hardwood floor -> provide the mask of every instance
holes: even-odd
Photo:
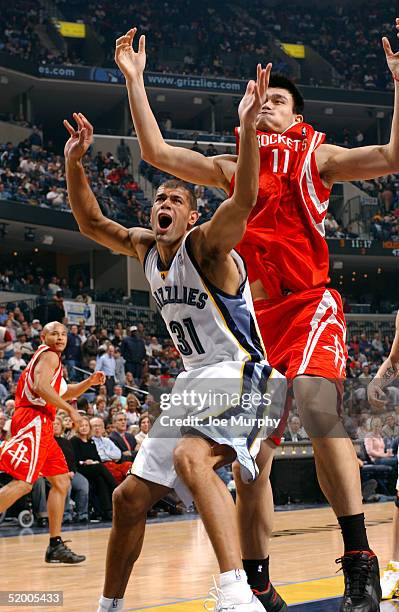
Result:
[[[210,544],[201,521],[195,520],[148,524],[142,556],[137,563],[126,594],[126,609],[153,612],[162,605],[160,612],[198,612],[203,609],[203,600],[212,584],[212,574],[217,575],[218,570]],[[105,554],[109,529],[89,529],[87,530],[66,532],[66,539],[72,539],[71,546],[76,552],[87,555],[87,561],[77,566],[49,565],[44,562],[44,554],[48,539],[47,535],[24,535],[0,538],[1,569],[0,591],[63,590],[65,603],[62,608],[51,606],[37,608],[41,610],[76,612],[94,612],[102,589]],[[342,578],[335,575],[337,568],[334,561],[342,552],[341,536],[333,513],[329,508],[279,512],[275,516],[275,530],[271,545],[271,578],[290,604],[330,597],[342,593]],[[383,566],[389,558],[391,545],[391,520],[393,512],[393,503],[365,505],[370,541]],[[17,609],[30,612],[33,608],[24,606]]]

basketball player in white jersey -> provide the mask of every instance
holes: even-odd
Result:
[[[140,259],[153,293],[176,347],[180,350],[186,370],[177,380],[171,399],[208,387],[220,393],[226,387],[240,393],[272,388],[276,378],[274,410],[280,415],[285,394],[285,380],[267,364],[253,311],[252,301],[243,260],[232,249],[242,236],[258,190],[259,158],[254,121],[262,103],[257,83],[250,81],[239,108],[242,144],[238,161],[236,184],[233,195],[220,206],[211,221],[197,227],[196,198],[182,181],[168,181],[157,189],[151,216],[152,231],[141,228],[127,229],[104,217],[87,181],[81,160],[92,141],[93,128],[82,114],[74,114],[79,130],[64,122],[71,136],[65,147],[67,183],[70,203],[82,233],[113,250]],[[227,426],[208,423],[211,412],[208,403],[200,408],[192,397],[179,414],[199,415],[202,423],[189,425],[190,437],[183,437],[179,424],[169,433],[161,415],[148,438],[143,444],[133,465],[131,475],[114,492],[114,518],[108,548],[105,584],[98,611],[122,610],[124,594],[133,565],[141,552],[147,510],[174,487],[186,503],[194,499],[208,533],[220,566],[220,587],[213,593],[217,611],[262,612],[263,607],[250,589],[242,565],[235,507],[228,491],[213,469],[237,456],[242,469],[242,476],[247,482],[255,479],[258,472],[255,459],[260,443],[260,424],[253,421],[231,432]],[[243,409],[241,405],[224,404],[217,416],[229,418]],[[249,414],[265,414],[265,406],[249,404]],[[260,78],[266,79],[265,69]]]
[[[384,389],[393,383],[399,376],[399,311],[396,317],[396,332],[389,356],[380,367],[375,377],[370,383],[368,389],[368,397],[369,401],[373,407],[381,411],[386,407],[387,400]],[[393,599],[399,597],[399,472],[396,490],[393,524],[393,547],[391,559],[388,564],[381,579],[382,599]]]

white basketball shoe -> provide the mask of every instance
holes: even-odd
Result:
[[[204,608],[209,612],[266,612],[260,601],[253,594],[252,599],[249,603],[235,603],[227,599],[222,590],[218,587],[214,577],[214,587],[210,588],[209,596],[204,603]]]

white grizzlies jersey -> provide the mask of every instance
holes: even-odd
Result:
[[[190,243],[191,239],[189,231],[173,259],[168,270],[164,269],[155,244],[149,248],[144,261],[144,271],[150,285],[152,294],[161,312],[175,346],[181,354],[186,371],[226,361],[236,361],[240,362],[265,360],[265,352],[255,317],[251,295],[244,262],[236,251],[231,252],[239,270],[241,281],[239,289],[236,295],[227,294],[214,286],[202,273],[193,255]]]

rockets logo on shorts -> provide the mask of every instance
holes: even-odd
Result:
[[[7,461],[12,469],[16,471],[21,471],[26,473],[26,481],[30,483],[35,472],[38,459],[41,434],[42,422],[40,416],[37,416],[23,428],[3,446],[1,454],[2,461]]]
[[[324,345],[321,347],[325,350],[330,352],[334,354],[334,363],[337,368],[340,372],[341,376],[345,370],[346,366],[346,353],[344,348],[342,344],[342,338],[340,339],[336,333],[333,337],[333,345]]]

